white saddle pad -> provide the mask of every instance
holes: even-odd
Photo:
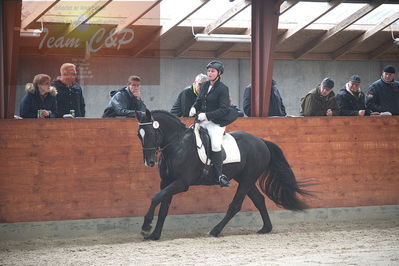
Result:
[[[231,134],[227,133],[223,136],[223,141],[222,145],[224,149],[226,154],[226,158],[223,162],[223,164],[233,163],[240,162],[241,160],[240,152],[237,143],[235,139]],[[195,133],[197,149],[200,160],[205,164],[210,165],[211,161],[210,162],[210,158],[207,159],[205,148],[200,137],[199,132],[199,124],[197,123],[194,128],[194,133]]]

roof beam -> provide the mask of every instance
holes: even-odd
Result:
[[[179,57],[183,54],[187,52],[191,47],[197,43],[197,42],[193,37],[189,37],[191,38],[185,40],[183,45],[179,45],[181,46],[176,50],[175,55],[175,57]]]
[[[182,22],[185,20],[200,9],[211,0],[190,0],[191,2],[190,7],[185,10],[181,10],[184,8],[179,8],[179,14],[176,14],[175,19],[169,23],[163,26],[162,25],[161,36],[166,34],[167,33],[172,29],[177,26]]]
[[[295,28],[289,29],[284,34],[283,33],[279,39],[278,44],[280,44],[296,35],[308,26],[317,20],[343,2],[345,0],[333,0],[328,3],[327,3],[325,7],[321,9],[321,12],[315,17],[309,20],[303,22],[296,27]]]
[[[55,0],[53,1],[43,1],[37,2],[36,7],[21,23],[21,29],[27,29],[31,24],[35,22],[41,17],[49,10],[59,2],[61,0]]]
[[[132,15],[126,18],[125,21],[117,26],[114,32],[114,35],[118,34],[119,32],[133,24],[138,20],[141,18],[151,10],[161,3],[162,0],[158,0],[154,2],[150,6],[144,5],[137,5]]]
[[[305,55],[310,52],[321,44],[324,43],[331,38],[335,36],[342,31],[378,7],[383,4],[387,0],[375,0],[371,4],[367,4],[354,13],[352,14],[332,28],[320,37],[316,39],[305,44],[299,51],[295,52],[295,58],[299,58]]]
[[[370,60],[374,60],[378,57],[387,52],[392,48],[395,47],[394,41],[391,39],[387,42],[386,42],[371,52],[370,53]]]
[[[399,19],[399,11],[390,16],[380,23],[371,29],[365,32],[351,41],[335,51],[333,54],[333,58],[336,59],[344,55],[349,52],[352,48],[369,39],[379,32],[395,22]]]
[[[92,4],[83,14],[79,15],[78,19],[69,25],[64,35],[68,35],[81,25],[85,23],[100,11],[110,3],[112,2],[112,0],[109,0],[105,1],[97,1]]]
[[[221,58],[222,57],[233,49],[233,48],[238,45],[235,43],[227,43],[223,45],[216,51],[216,56],[217,58]],[[247,29],[240,34],[247,35],[251,35],[251,29],[247,28],[249,29]]]
[[[191,0],[191,3],[187,9],[188,10],[184,10],[184,8],[179,8],[179,14],[176,15],[174,20],[165,25],[162,26],[158,35],[144,43],[135,51],[134,56],[137,57],[152,44],[153,42],[158,41],[159,38],[167,33],[172,29],[179,25],[179,24],[185,20],[190,16],[196,12],[211,0]],[[180,50],[184,51],[182,52],[178,52],[177,50],[176,54],[181,54],[186,51],[182,50],[185,48],[183,46]],[[194,35],[192,38],[194,42]],[[194,43],[190,44],[194,46]]]
[[[251,4],[251,1],[247,0],[239,0],[235,5],[228,10],[222,15],[213,22],[209,24],[205,27],[204,34],[210,34],[223,25],[246,8]]]
[[[280,11],[280,16],[286,12],[294,6],[300,1],[298,0],[289,0],[285,1],[285,2],[281,4]]]

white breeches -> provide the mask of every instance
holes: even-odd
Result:
[[[226,127],[222,127],[217,124],[216,124],[211,121],[202,121],[201,123],[200,121],[200,126],[207,129],[211,140],[211,147],[213,152],[217,152],[221,151],[222,141],[223,141],[223,137],[225,130]]]

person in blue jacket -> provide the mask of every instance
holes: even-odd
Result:
[[[396,71],[395,67],[391,65],[384,66],[384,68],[380,79],[376,81],[370,85],[366,99],[366,106],[374,112],[384,113],[388,113],[394,115],[399,115],[399,82],[394,80]]]

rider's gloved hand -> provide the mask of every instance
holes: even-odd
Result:
[[[196,111],[195,107],[191,107],[190,111],[189,112],[189,116],[192,117],[196,114]]]
[[[200,113],[198,116],[198,120],[200,121],[204,121],[207,120],[206,114],[204,113]]]

